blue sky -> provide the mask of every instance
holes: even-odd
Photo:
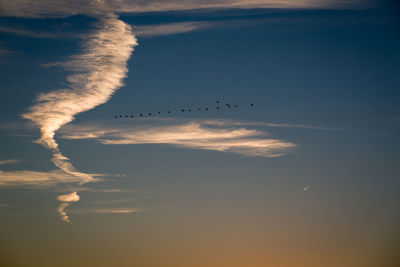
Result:
[[[390,1],[188,1],[45,1],[17,1],[3,5],[0,10],[0,95],[0,212],[1,220],[0,263],[6,266],[92,266],[371,266],[396,266],[395,252],[399,242],[399,137],[399,34],[398,5]],[[135,118],[113,118],[117,115],[134,115]],[[229,109],[225,104],[239,105]]]

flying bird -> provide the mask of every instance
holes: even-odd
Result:
[[[204,108],[199,107],[197,108],[180,109],[180,112],[185,112],[185,111],[189,112],[196,111],[207,111],[210,109],[207,107],[202,107]],[[135,117],[134,115],[115,115],[114,118],[121,118],[125,117],[127,118],[132,117],[130,118],[135,118]],[[225,106],[229,109],[235,107],[233,108],[238,108],[238,105],[236,104],[233,105],[233,104],[226,103]],[[223,110],[224,108],[223,109],[224,106],[220,106],[221,103],[218,100],[216,101],[217,105],[215,108],[217,110]],[[163,112],[164,111],[159,110],[159,111],[153,113],[148,113],[147,112],[148,116],[151,116],[157,114],[162,114]],[[146,116],[142,113],[138,114],[136,117],[143,117]],[[171,111],[169,110],[167,111],[164,113],[171,114]],[[252,107],[254,106],[254,103],[250,103],[249,106]]]

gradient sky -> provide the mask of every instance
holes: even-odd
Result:
[[[400,127],[400,35],[399,6],[394,1],[352,0],[276,0],[120,1],[15,0],[0,3],[0,228],[0,266],[9,266],[266,267],[399,267],[400,260],[397,254],[400,244],[400,161],[398,156]],[[178,110],[209,107],[209,111],[183,112]],[[135,118],[114,118],[115,115],[134,115]],[[238,108],[226,108],[225,103],[237,104]],[[221,102],[221,110],[215,110],[217,100]]]

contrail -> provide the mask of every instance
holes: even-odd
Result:
[[[62,154],[54,137],[57,131],[64,125],[74,120],[76,115],[89,110],[108,101],[114,92],[122,86],[128,70],[127,63],[135,46],[137,45],[137,41],[129,25],[120,20],[113,14],[103,14],[96,24],[96,30],[84,39],[83,50],[80,54],[72,56],[69,61],[63,63],[64,68],[74,73],[66,77],[69,84],[67,88],[41,94],[36,98],[36,104],[29,108],[28,112],[22,115],[23,118],[31,120],[41,130],[41,137],[37,142],[51,150],[53,155],[52,162],[63,171],[79,178],[81,184],[96,180],[92,175],[77,171],[71,163],[69,159]],[[61,213],[69,203],[62,203],[59,211],[62,217],[66,216]]]

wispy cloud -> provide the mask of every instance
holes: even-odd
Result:
[[[0,46],[0,56],[13,54],[17,54],[18,52],[16,51],[4,48],[1,48]]]
[[[82,213],[95,213],[112,214],[124,214],[137,213],[142,211],[141,209],[135,208],[111,208],[109,209],[95,209],[83,210]]]
[[[85,44],[85,48],[83,53],[72,57],[70,61],[63,63],[65,67],[77,73],[67,77],[67,79],[70,85],[68,89],[64,89],[42,94],[38,96],[36,105],[32,106],[27,113],[23,114],[23,118],[33,121],[41,129],[41,137],[37,142],[52,150],[53,154],[53,161],[55,165],[65,172],[80,178],[82,183],[92,181],[93,177],[87,174],[77,171],[69,161],[69,159],[62,155],[54,138],[56,131],[63,125],[72,121],[75,115],[93,108],[108,101],[116,89],[122,86],[122,80],[126,75],[127,70],[126,63],[136,43],[136,39],[131,32],[130,26],[119,20],[113,17],[109,17],[102,19],[97,26],[99,29],[89,36]]]
[[[68,38],[81,38],[82,34],[78,33],[64,32],[50,32],[33,30],[22,28],[13,27],[5,26],[0,26],[0,32],[3,33],[22,36],[26,37],[35,38],[47,38],[51,39]]]
[[[314,130],[335,131],[350,131],[354,129],[347,128],[333,127],[321,126],[304,124],[294,123],[284,123],[262,122],[257,122],[227,120],[225,119],[223,120],[208,120],[204,122],[210,125],[229,126],[235,125],[233,126],[251,126],[264,127],[287,128],[294,128],[309,129]]]
[[[9,160],[0,160],[0,165],[16,164],[17,163],[21,162],[21,160],[13,159]]]
[[[256,8],[286,8],[284,9],[299,8],[307,9],[316,8],[358,8],[367,6],[374,2],[373,0],[271,0],[198,0],[194,1],[180,0],[149,0],[145,1],[139,0],[122,0],[118,1],[112,0],[100,0],[96,1],[90,0],[56,0],[13,0],[0,3],[0,15],[4,16],[23,17],[65,17],[79,14],[83,14],[96,16],[100,13],[106,12],[119,14],[124,13],[159,12],[199,9],[206,9],[239,8],[245,9]]]
[[[138,209],[97,209],[99,210],[94,210],[95,213],[103,213],[120,214],[125,214],[139,212],[142,210]]]
[[[192,22],[182,22],[162,24],[150,25],[141,25],[133,26],[133,31],[137,36],[150,37],[168,35],[184,33],[191,32],[203,29],[215,27],[215,22],[199,21],[194,21]]]
[[[10,205],[8,204],[0,203],[0,207],[10,207]]]
[[[225,152],[230,152],[250,156],[275,157],[284,155],[285,151],[296,146],[293,143],[274,138],[268,137],[267,132],[254,129],[240,128],[230,121],[225,121],[223,127],[215,127],[210,120],[203,121],[199,120],[193,121],[158,121],[159,122],[167,125],[158,125],[155,119],[152,125],[142,125],[138,126],[126,125],[120,125],[118,127],[91,125],[68,126],[61,130],[61,138],[68,139],[96,139],[103,144],[110,145],[145,144],[164,144],[193,149],[211,150]]]
[[[80,182],[80,178],[75,176],[58,170],[54,171],[41,172],[41,171],[18,170],[10,171],[4,171],[0,170],[0,187],[9,186],[44,188],[51,187],[61,184],[70,183],[75,183]],[[92,177],[97,175],[91,174]]]
[[[82,53],[71,57],[71,59],[63,64],[66,69],[74,73],[66,77],[69,84],[68,88],[41,94],[37,97],[36,102],[22,117],[31,121],[41,130],[41,137],[37,142],[51,150],[53,155],[52,162],[66,174],[62,177],[72,177],[81,184],[96,181],[93,175],[77,171],[68,158],[62,154],[54,137],[59,128],[72,121],[76,115],[89,110],[108,101],[114,92],[122,86],[127,72],[127,61],[137,43],[135,36],[131,33],[131,27],[117,18],[115,14],[107,12],[103,4],[98,2],[91,13],[97,15],[100,21],[95,25],[97,29],[85,38],[84,48]],[[58,210],[64,220],[68,221],[64,210],[68,203],[63,203]],[[33,173],[37,179],[41,177],[41,173]],[[26,6],[31,4],[35,6],[35,2],[25,2]],[[51,176],[57,181],[58,173]],[[51,9],[53,1],[46,6]]]
[[[66,208],[73,202],[78,202],[80,198],[77,192],[73,192],[69,194],[60,195],[57,199],[61,202],[62,202],[57,210],[60,215],[62,220],[69,223],[71,222],[68,216],[65,211]]]

